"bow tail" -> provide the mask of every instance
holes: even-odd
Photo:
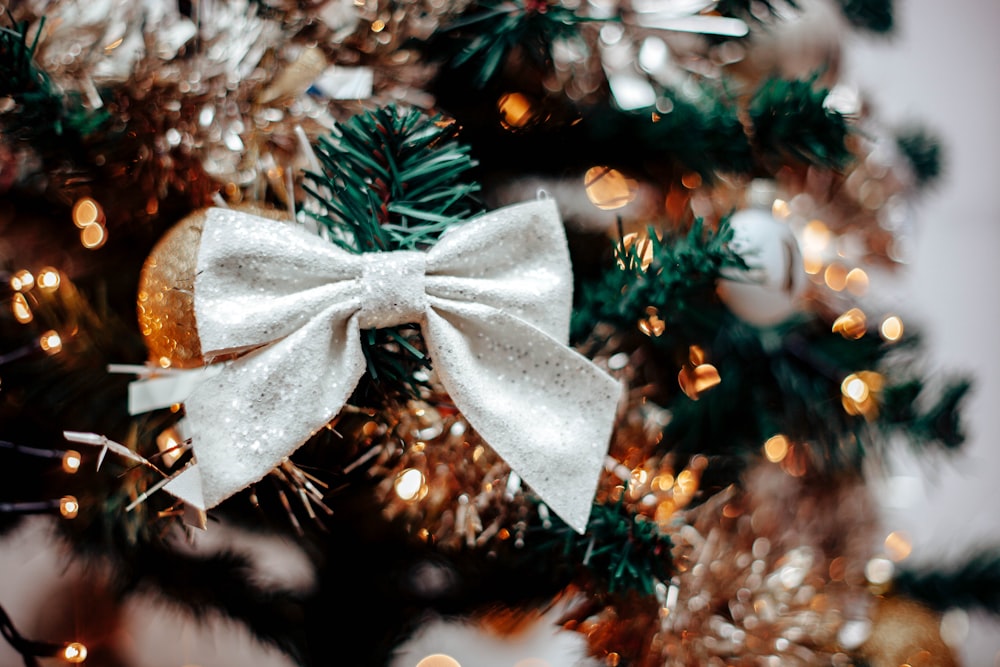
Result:
[[[263,477],[339,413],[364,371],[365,364],[360,345],[358,326],[342,306],[334,306],[319,314],[287,337],[225,364],[217,374],[205,380],[185,402],[196,463],[171,480],[164,488],[186,502],[202,509],[210,508]]]
[[[489,445],[524,479],[550,508],[579,533],[585,532],[596,488],[606,455],[621,389],[620,384],[583,356],[513,315],[480,304],[435,300],[427,312],[425,338],[439,378],[460,411]]]

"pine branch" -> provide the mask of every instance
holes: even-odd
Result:
[[[727,247],[733,232],[724,220],[717,231],[705,230],[701,219],[695,221],[687,235],[660,239],[650,230],[648,242],[637,243],[627,248],[621,243],[615,249],[617,266],[607,270],[599,280],[580,291],[580,301],[574,311],[572,322],[573,339],[581,340],[601,322],[611,324],[623,330],[631,330],[654,315],[664,323],[661,343],[686,345],[709,334],[717,328],[724,313],[723,306],[713,298],[716,283],[726,269],[746,268],[743,260]],[[652,259],[647,268],[643,266],[642,253],[647,252],[646,243]]]
[[[160,599],[187,610],[200,619],[212,612],[220,613],[245,625],[255,637],[278,648],[299,664],[305,665],[304,603],[300,596],[285,591],[261,589],[252,584],[253,570],[245,557],[230,553],[202,556],[179,553],[174,550],[147,543],[143,545],[125,562],[116,563],[115,572],[120,594],[132,595],[153,593]]]
[[[788,159],[835,169],[843,168],[850,160],[851,156],[845,145],[848,130],[846,120],[840,113],[823,106],[829,91],[815,87],[815,76],[808,80],[769,79],[755,92],[748,109],[752,124],[752,140],[758,150],[765,156],[784,162]]]
[[[647,595],[654,594],[656,584],[669,579],[672,573],[671,542],[668,535],[661,533],[655,521],[643,515],[631,515],[622,502],[609,505],[594,503],[586,534],[580,535],[557,517],[550,519],[552,525],[540,527],[550,539],[539,538],[527,541],[528,549],[546,554],[558,551],[562,562],[581,565],[611,592],[633,589]]]
[[[896,143],[899,149],[909,162],[919,187],[925,187],[938,180],[942,172],[942,149],[939,139],[925,128],[917,126],[910,126],[899,131],[896,137]]]
[[[9,97],[14,103],[13,107],[0,112],[0,119],[6,133],[28,143],[41,154],[47,153],[46,147],[54,149],[67,140],[78,141],[100,128],[110,116],[105,112],[92,112],[84,107],[78,95],[64,94],[53,84],[48,76],[34,61],[34,55],[44,22],[43,18],[33,39],[27,36],[27,22],[15,25],[8,15],[9,27],[0,27],[0,98]]]
[[[893,0],[839,0],[843,14],[854,27],[880,34],[889,34],[895,29]]]
[[[958,449],[966,440],[961,419],[961,410],[965,399],[973,386],[967,378],[959,378],[949,382],[941,392],[936,402],[925,411],[921,411],[919,397],[925,390],[925,382],[920,378],[887,388],[884,397],[884,422],[892,428],[905,431],[910,437],[911,444],[915,447],[937,444],[948,450]]]
[[[513,49],[518,48],[537,65],[546,67],[552,63],[552,44],[559,39],[568,39],[578,36],[581,24],[594,20],[577,14],[574,10],[546,0],[484,0],[473,4],[453,22],[442,27],[426,46],[432,57],[445,60],[451,69],[468,70],[476,87],[482,89],[501,71]]]
[[[713,9],[722,15],[740,18],[746,20],[761,21],[761,15],[764,11],[770,16],[777,16],[776,3],[766,0],[761,1],[753,0],[720,0]],[[785,4],[795,8],[799,6],[792,0],[786,0]]]
[[[943,611],[950,608],[979,609],[995,615],[1000,615],[1000,547],[986,547],[978,550],[965,561],[950,567],[908,568],[900,570],[894,579],[893,588],[895,593],[920,601],[934,609]]]

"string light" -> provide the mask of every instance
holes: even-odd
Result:
[[[22,269],[14,274],[10,280],[10,284],[13,290],[18,291],[29,291],[35,286],[35,279],[32,273],[26,269]]]
[[[59,509],[62,516],[67,519],[72,519],[77,516],[80,508],[78,501],[74,496],[68,495],[61,498],[59,502]]]
[[[450,656],[443,654],[433,654],[427,656],[418,662],[415,667],[461,667],[460,663],[455,659]]]
[[[882,375],[873,371],[860,371],[846,376],[841,384],[842,400],[843,407],[848,414],[864,416],[869,421],[878,415],[878,406],[875,396],[882,388],[884,384],[884,379]]]
[[[424,475],[418,470],[414,468],[407,468],[399,473],[394,482],[394,488],[397,495],[403,500],[408,502],[417,501],[423,498],[427,491]]]
[[[847,269],[842,265],[836,262],[828,265],[824,273],[824,280],[827,286],[831,289],[838,292],[843,291],[847,284]]]
[[[107,233],[104,226],[97,224],[91,224],[82,228],[80,232],[80,240],[82,245],[88,249],[97,249],[103,246],[107,240]]]
[[[638,187],[636,181],[625,176],[622,172],[607,166],[597,166],[589,168],[584,176],[584,184],[587,197],[596,207],[602,210],[614,210],[625,206],[634,200]]]
[[[833,333],[840,333],[845,339],[859,339],[863,337],[867,330],[867,319],[865,313],[858,308],[851,308],[836,319],[832,326]]]
[[[72,450],[67,450],[62,457],[62,467],[65,472],[69,474],[75,474],[79,469],[82,459],[81,455],[78,451]]]
[[[26,324],[33,320],[33,314],[29,305],[23,294],[17,291],[12,298],[11,307],[12,312],[15,318],[19,323]]]
[[[55,269],[51,267],[44,267],[39,273],[37,280],[37,284],[40,289],[44,291],[54,291],[59,287],[61,280],[59,272]]]
[[[786,437],[782,434],[778,434],[768,439],[763,446],[763,450],[766,458],[770,461],[776,463],[780,462],[787,456],[789,449],[789,443]]]
[[[48,354],[53,355],[61,351],[62,347],[62,340],[59,334],[53,330],[49,330],[42,334],[39,340],[39,344],[42,350]]]
[[[506,129],[516,129],[525,127],[534,119],[535,113],[531,100],[523,94],[514,92],[502,95],[497,101],[497,108],[501,116],[501,125]]]
[[[82,663],[86,660],[88,653],[86,646],[78,642],[72,642],[67,645],[63,652],[63,657],[65,661],[71,664],[77,664]]]
[[[179,432],[176,427],[169,427],[160,433],[156,438],[157,447],[162,457],[164,464],[168,467],[172,467],[184,452],[184,439]]]
[[[693,400],[698,400],[703,393],[721,383],[721,377],[716,367],[711,364],[706,363],[695,366],[685,365],[678,374],[678,383],[686,395]]]
[[[82,229],[92,225],[103,225],[105,218],[102,207],[97,201],[89,197],[83,197],[75,202],[72,212],[72,218],[74,223],[77,227]]]
[[[862,379],[855,374],[851,374],[845,378],[841,385],[841,389],[844,396],[858,403],[865,401],[869,396],[869,387]]]
[[[791,209],[788,203],[782,199],[775,199],[772,205],[772,215],[777,218],[782,219],[788,218],[791,214]]]
[[[884,544],[888,557],[895,562],[899,562],[908,558],[912,550],[912,544],[910,538],[905,532],[899,531],[893,531],[884,539]]]
[[[893,315],[885,318],[880,327],[880,334],[883,339],[888,342],[893,342],[897,341],[902,337],[904,330],[903,321],[897,316]]]
[[[845,280],[847,290],[852,294],[856,296],[862,296],[867,292],[869,285],[869,278],[866,272],[860,268],[854,268],[847,273]]]

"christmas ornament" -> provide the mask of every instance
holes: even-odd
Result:
[[[193,291],[199,244],[208,209],[199,209],[181,220],[165,234],[155,246],[142,267],[137,298],[137,312],[141,332],[154,365],[183,369],[200,367],[204,364],[194,314]],[[254,205],[238,205],[235,209],[276,220],[282,219],[287,214]]]
[[[155,245],[140,272],[137,306],[140,329],[152,361],[157,365],[181,368],[201,367],[203,360],[194,319],[193,289],[198,247],[205,221],[205,209],[195,212],[180,221]]]
[[[554,201],[542,200],[496,210],[454,228],[426,253],[411,250],[353,255],[300,228],[218,208],[209,211],[200,246],[194,299],[200,342],[206,356],[254,350],[223,365],[218,374],[202,383],[185,403],[197,461],[164,488],[196,507],[209,508],[258,480],[338,414],[364,372],[365,360],[360,344],[361,330],[419,322],[439,381],[469,423],[568,525],[583,533],[611,432],[620,390],[617,383],[586,358],[567,347],[572,281],[566,241]]]
[[[798,301],[807,285],[807,279],[803,269],[801,255],[794,234],[788,226],[776,220],[768,211],[753,208],[737,212],[729,219],[735,235],[729,245],[750,266],[748,271],[731,272],[729,277],[719,282],[718,291],[720,297],[733,313],[749,323],[759,326],[776,325],[797,311]]]
[[[873,614],[873,624],[871,635],[859,651],[872,667],[897,667],[905,664],[914,667],[955,667],[958,663],[950,648],[941,638],[940,626],[942,617],[918,603],[906,598],[880,598]]]

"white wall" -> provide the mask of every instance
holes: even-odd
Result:
[[[921,477],[920,491],[905,508],[886,510],[887,529],[907,530],[914,540],[913,562],[936,563],[952,561],[976,545],[1000,543],[1000,355],[997,344],[1000,339],[1000,185],[995,161],[1000,154],[1000,3],[990,0],[897,0],[898,31],[892,40],[853,37],[847,45],[845,80],[854,80],[877,102],[876,116],[890,122],[918,119],[940,132],[946,150],[947,170],[944,182],[918,205],[917,251],[910,270],[904,278],[905,310],[914,313],[931,344],[931,368],[941,372],[970,371],[977,386],[966,411],[970,440],[963,454],[955,459],[924,458],[921,463],[902,456],[896,465],[896,474]],[[1000,622],[975,616],[965,649],[965,663],[971,667],[1000,665]]]

